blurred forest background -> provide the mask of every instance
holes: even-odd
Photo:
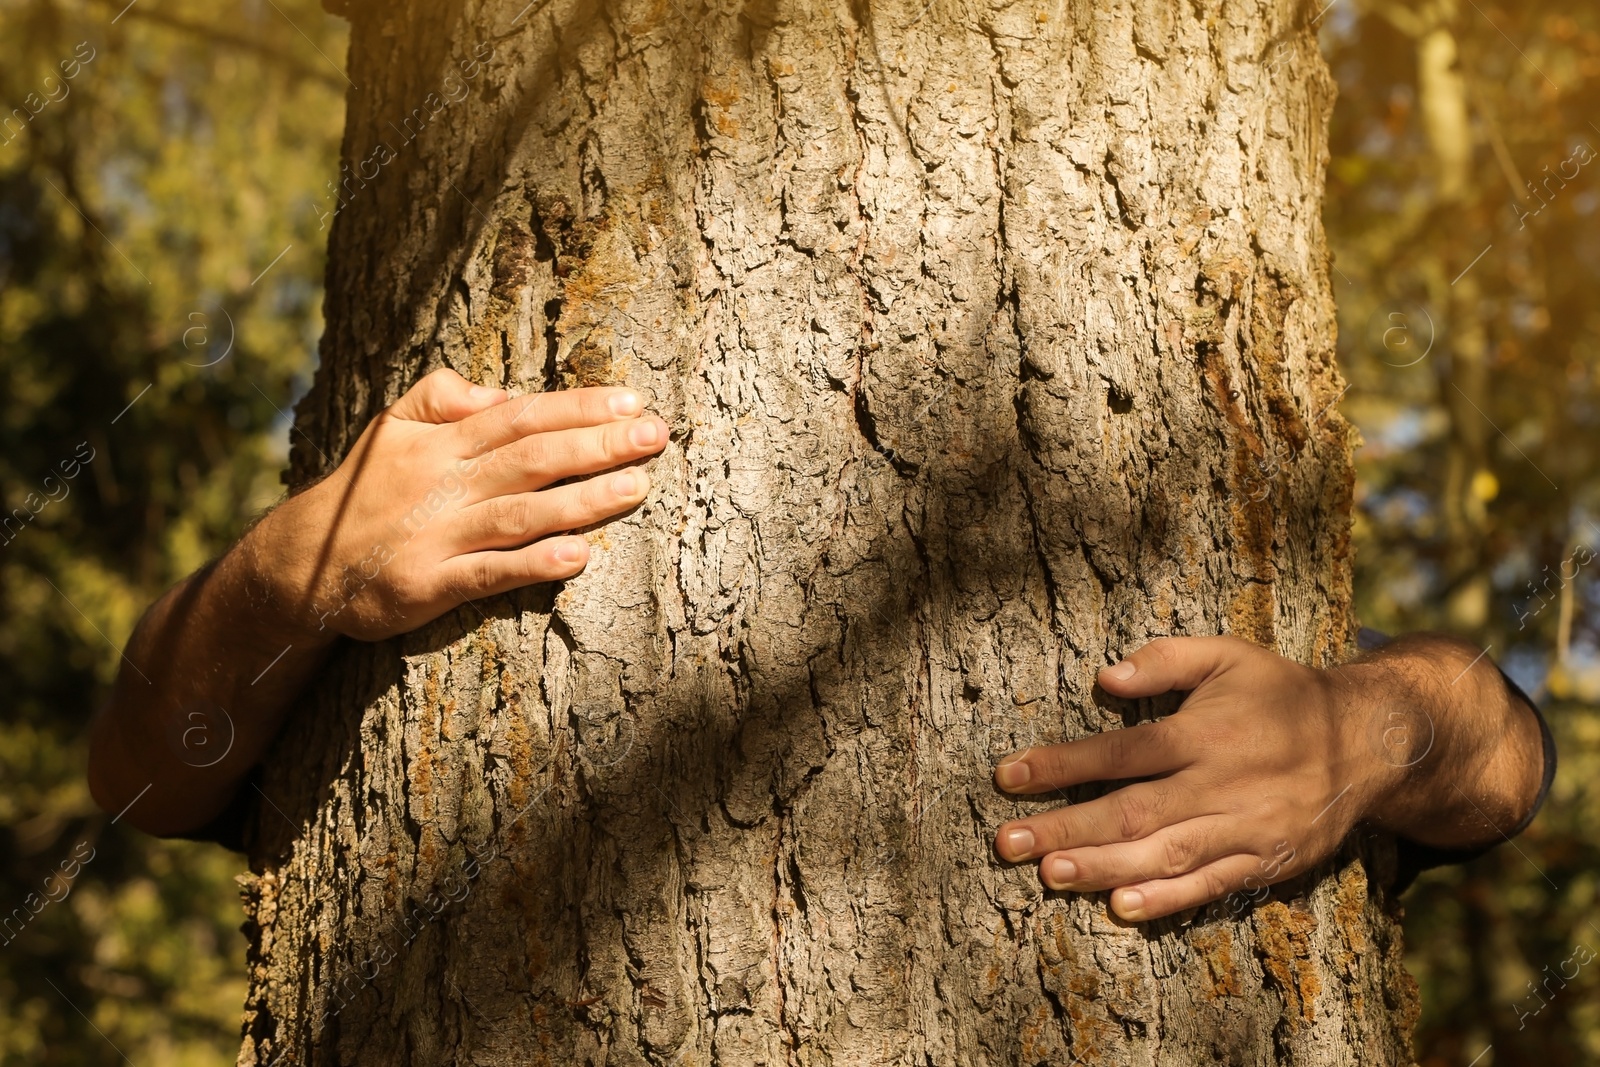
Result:
[[[83,780],[85,723],[103,698],[137,614],[164,588],[216,553],[279,494],[292,408],[314,368],[328,218],[342,126],[344,25],[309,0],[0,0],[0,121],[0,235],[0,497],[38,515],[0,533],[0,900],[8,911],[33,893],[46,903],[24,927],[0,931],[0,1064],[232,1063],[245,984],[235,856],[215,846],[152,840],[95,811]],[[1405,898],[1409,961],[1424,991],[1417,1050],[1424,1065],[1558,1065],[1600,1062],[1600,967],[1580,965],[1600,954],[1600,591],[1600,206],[1600,9],[1578,0],[1335,2],[1307,8],[1339,85],[1326,199],[1348,416],[1360,428],[1357,595],[1363,623],[1386,630],[1445,628],[1478,639],[1545,705],[1562,749],[1562,772],[1543,815],[1523,837],[1466,867],[1428,873]],[[1291,53],[1260,57],[1267,77]]]

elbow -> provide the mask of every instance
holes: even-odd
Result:
[[[162,750],[132,742],[119,726],[114,705],[97,717],[90,729],[86,778],[93,802],[116,821],[157,837],[183,836],[207,824],[224,806],[236,786],[232,778],[197,779],[191,768],[167,758]]]
[[[161,828],[142,817],[133,805],[154,784],[149,782],[134,783],[134,777],[128,773],[132,762],[110,714],[104,713],[95,720],[90,732],[86,776],[90,795],[96,805],[116,821],[125,821],[146,832],[160,834]]]
[[[117,764],[111,750],[115,742],[108,736],[111,732],[108,714],[103,713],[95,719],[90,731],[86,774],[90,795],[96,805],[108,814],[117,815],[132,796],[124,796],[126,789],[116,773]]]

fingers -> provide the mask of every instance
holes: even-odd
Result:
[[[664,449],[669,435],[665,422],[652,414],[606,425],[542,432],[497,449],[494,459],[473,487],[480,499],[511,493],[531,492],[568,478],[597,472],[652,456]]]
[[[1133,841],[1179,822],[1216,813],[1214,809],[1206,809],[1189,789],[1169,778],[1153,782],[1131,785],[1094,800],[1057,809],[1002,824],[996,835],[996,847],[1002,857],[1013,862],[1036,858],[1055,851],[1084,846]]]
[[[1255,855],[1235,854],[1214,861],[1177,877],[1144,881],[1114,890],[1111,895],[1111,908],[1119,916],[1130,921],[1149,921],[1214,901],[1241,890],[1253,900],[1265,895],[1266,879],[1261,870],[1261,862]]]
[[[1131,698],[1151,696],[1174,690],[1192,690],[1252,651],[1260,651],[1257,647],[1237,638],[1221,636],[1162,638],[1152,641],[1114,665],[1099,671],[1098,682],[1108,692],[1117,696]]]
[[[453,552],[462,553],[519,546],[555,532],[579,529],[630,509],[646,497],[650,483],[643,469],[631,468],[546,490],[499,496],[465,507],[452,533],[457,540]]]
[[[503,390],[475,385],[450,368],[443,368],[429,373],[416,383],[387,410],[392,417],[430,423],[456,422],[504,402],[508,396]]]
[[[589,557],[589,548],[583,537],[567,536],[539,541],[520,549],[508,551],[484,551],[454,557],[443,565],[440,577],[444,588],[451,590],[457,602],[490,596],[530,585],[572,577],[584,569]]]
[[[534,434],[600,425],[637,417],[643,412],[643,400],[636,391],[621,387],[593,387],[533,394],[514,398],[504,404],[483,411],[462,421],[459,428],[463,446],[474,452],[495,449]]]
[[[1040,865],[1041,880],[1051,889],[1085,892],[1105,890],[1150,880],[1180,876],[1214,861],[1245,851],[1249,846],[1238,820],[1223,816],[1207,816],[1170,826],[1139,840],[1106,845],[1075,848],[1046,855]]]
[[[1077,741],[1029,749],[1012,755],[996,767],[995,784],[1010,792],[1025,794],[1039,793],[1087,782],[1146,777],[1179,769],[1191,762],[1193,756],[1181,752],[1173,742],[1173,728],[1164,722],[1112,730]]]

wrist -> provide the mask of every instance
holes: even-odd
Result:
[[[1490,843],[1513,828],[1532,806],[1542,772],[1542,741],[1536,716],[1511,693],[1498,669],[1477,646],[1441,635],[1417,634],[1396,639],[1368,660],[1348,666],[1373,705],[1362,714],[1376,738],[1378,781],[1364,812],[1367,822],[1420,844],[1443,848],[1464,848]]]
[[[1419,688],[1395,665],[1380,661],[1351,663],[1325,671],[1333,691],[1334,712],[1340,738],[1340,762],[1352,793],[1353,823],[1364,822],[1395,832],[1397,814],[1406,807],[1405,795],[1435,755],[1434,718],[1422,702]]]
[[[316,491],[314,487],[280,505],[257,522],[218,562],[216,579],[230,587],[232,602],[245,608],[245,625],[267,643],[284,644],[307,651],[330,647],[340,635],[330,623],[338,605],[322,604],[317,595],[315,550],[308,552],[299,544],[298,524],[302,522],[307,497]]]

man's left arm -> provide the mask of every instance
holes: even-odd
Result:
[[[1109,695],[1133,699],[1179,690],[1190,693],[1176,713],[1156,722],[1017,753],[996,767],[996,784],[1013,793],[1040,795],[1088,782],[1136,780],[1099,798],[1005,823],[995,837],[1001,858],[1015,862],[1039,860],[1042,880],[1053,890],[1111,891],[1111,907],[1121,918],[1144,922],[1219,899],[1260,899],[1268,885],[1294,877],[1330,856],[1357,823],[1373,825],[1444,858],[1464,858],[1522,829],[1546,782],[1544,730],[1536,712],[1479,649],[1451,637],[1413,633],[1390,642],[1377,652],[1340,667],[1318,671],[1233,637],[1159,638],[1099,674],[1099,683]]]

